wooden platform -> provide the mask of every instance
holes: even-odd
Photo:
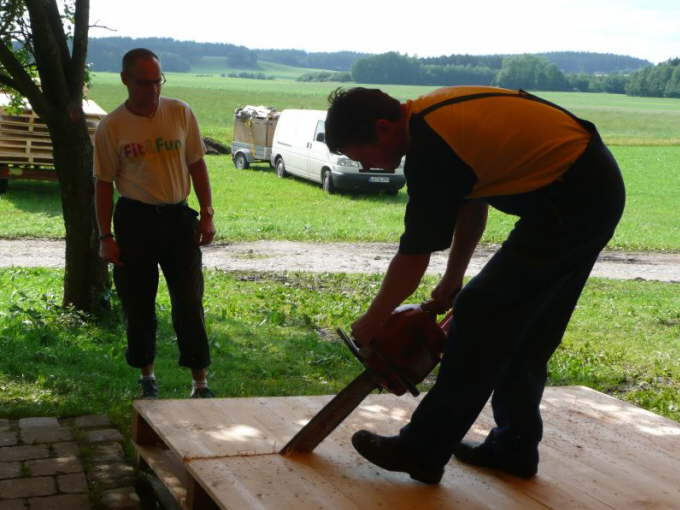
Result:
[[[147,462],[184,508],[195,510],[226,509],[466,509],[543,509],[680,509],[680,424],[585,387],[546,388],[543,406],[545,433],[538,476],[528,482],[490,470],[469,467],[451,459],[440,486],[427,486],[411,480],[406,474],[384,471],[369,464],[354,451],[349,441],[353,432],[363,427],[384,434],[394,434],[407,420],[417,403],[417,398],[373,394],[311,454],[283,457],[276,452],[332,397],[286,397],[233,399],[136,401],[133,438],[142,462]],[[467,437],[481,440],[493,424],[488,405]]]

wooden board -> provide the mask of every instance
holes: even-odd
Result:
[[[350,443],[352,432],[364,428],[384,434],[394,434],[407,422],[419,399],[372,394],[312,453],[285,457],[276,453],[332,396],[189,400],[136,401],[133,437],[140,457],[155,471],[185,509],[287,509],[322,508],[345,509],[387,508],[397,510],[410,508],[435,509],[680,509],[680,424],[584,387],[547,388],[542,407],[545,426],[538,477],[527,481],[489,470],[470,467],[451,459],[440,486],[427,486],[413,481],[406,474],[384,471],[368,463],[355,452]],[[482,439],[494,423],[488,405],[470,432],[469,438]]]

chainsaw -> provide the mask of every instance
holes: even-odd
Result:
[[[414,396],[420,395],[416,385],[424,380],[440,361],[452,315],[451,310],[439,324],[436,319],[436,313],[429,308],[430,302],[419,305],[402,305],[394,310],[380,335],[372,340],[368,346],[361,346],[349,335],[341,329],[336,330],[339,336],[364,367],[364,371],[345,387],[304,426],[280,451],[281,455],[296,452],[311,452],[361,403],[368,394],[377,389],[390,391],[399,397],[407,392]]]

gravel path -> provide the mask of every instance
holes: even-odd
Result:
[[[353,273],[383,273],[396,250],[396,245],[389,243],[321,243],[278,241],[257,241],[240,243],[211,245],[203,249],[205,267],[227,270],[268,271],[342,272]],[[680,283],[680,253],[656,253],[605,251],[601,255],[593,271],[593,276],[629,280],[651,280]],[[0,240],[0,267],[18,266],[29,267],[62,267],[64,262],[64,241],[35,240]],[[483,246],[478,249],[468,269],[468,275],[475,275],[494,252],[496,247]],[[446,252],[433,253],[428,274],[442,274],[446,264]]]

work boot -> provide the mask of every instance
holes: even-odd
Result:
[[[215,394],[206,386],[201,387],[197,387],[193,388],[190,398],[214,398]]]
[[[494,441],[488,440],[484,442],[461,442],[454,451],[454,456],[461,462],[481,467],[497,469],[514,476],[528,479],[533,477],[536,473],[539,459],[537,447],[522,448],[518,447],[505,447]]]
[[[157,399],[159,395],[158,387],[155,379],[144,378],[140,378],[139,382],[141,389],[139,399]]]
[[[408,473],[412,479],[428,484],[438,484],[443,476],[444,470],[443,466],[435,467],[426,466],[413,452],[407,450],[398,436],[384,437],[365,430],[361,430],[352,435],[352,443],[354,447],[361,455],[372,463],[386,470],[404,472]]]

